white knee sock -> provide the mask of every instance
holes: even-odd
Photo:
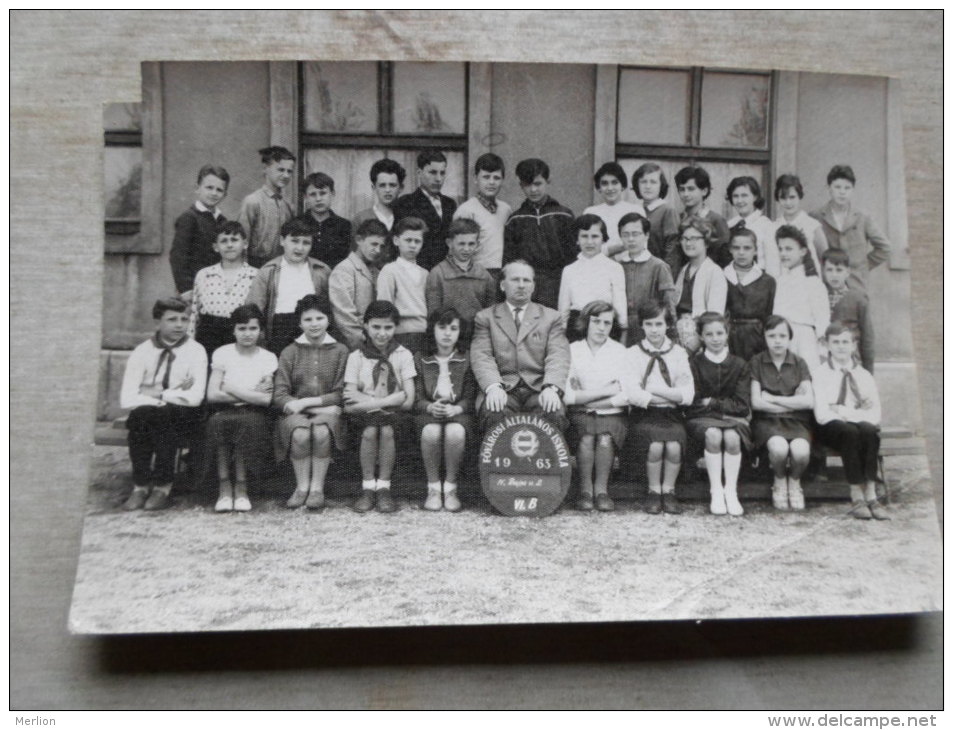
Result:
[[[706,450],[704,454],[704,459],[709,479],[710,485],[714,488],[719,488],[723,487],[722,476],[722,453],[711,453]]]
[[[723,457],[724,461],[725,481],[725,486],[737,487],[737,482],[741,464],[742,457],[740,453],[734,454],[725,453]]]

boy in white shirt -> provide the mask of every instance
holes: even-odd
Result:
[[[132,410],[127,420],[129,452],[133,470],[133,491],[122,507],[126,510],[159,510],[169,507],[177,445],[192,433],[199,421],[200,409],[205,391],[208,361],[205,349],[186,335],[189,319],[187,303],[177,298],[158,299],[153,308],[153,317],[158,325],[155,335],[135,348],[127,361],[120,396],[120,407]]]
[[[468,218],[474,220],[480,225],[479,246],[477,254],[474,260],[488,270],[498,283],[501,278],[505,225],[512,212],[511,206],[505,202],[497,199],[505,174],[504,161],[495,153],[486,153],[477,158],[474,169],[477,194],[460,205],[454,214],[454,219]]]

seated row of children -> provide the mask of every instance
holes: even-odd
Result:
[[[288,507],[324,508],[324,484],[333,448],[346,448],[348,427],[360,432],[361,495],[352,506],[358,512],[396,510],[390,487],[395,460],[395,428],[403,412],[413,412],[428,480],[427,510],[461,510],[457,481],[466,443],[473,440],[474,383],[467,354],[469,322],[449,305],[430,314],[424,352],[412,354],[394,338],[401,315],[390,301],[374,300],[363,313],[364,342],[353,352],[331,336],[326,301],[312,292],[296,302],[295,313],[302,333],[278,357],[258,345],[265,316],[254,303],[237,307],[228,318],[235,342],[215,349],[206,390],[207,359],[204,349],[187,336],[187,304],[179,299],[160,300],[155,307],[157,334],[133,350],[124,375],[121,406],[132,409],[128,423],[134,486],[125,509],[161,509],[169,505],[174,449],[198,423],[204,393],[208,399],[207,448],[216,454],[220,489],[215,511],[249,511],[248,472],[258,473],[272,434],[269,408],[281,411],[277,436],[282,454],[290,456],[296,483]],[[888,518],[876,497],[879,403],[872,376],[853,362],[854,336],[843,324],[830,325],[826,333],[831,358],[812,372],[790,349],[792,329],[785,319],[772,315],[765,324],[766,351],[746,362],[728,352],[728,323],[720,313],[704,313],[696,323],[704,348],[692,358],[667,336],[672,323],[669,311],[657,302],[644,302],[637,312],[644,339],[628,349],[609,336],[616,319],[612,304],[599,300],[587,304],[573,323],[580,337],[570,346],[572,361],[564,396],[576,436],[580,487],[577,508],[613,510],[607,483],[615,452],[626,445],[626,431],[647,451],[648,513],[681,512],[674,491],[688,435],[704,443],[713,514],[743,514],[736,490],[742,447],[766,448],[775,479],[772,494],[776,509],[804,509],[800,481],[814,436],[843,454],[856,518]]]

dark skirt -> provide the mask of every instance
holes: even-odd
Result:
[[[240,406],[226,405],[211,406],[209,417],[205,424],[206,436],[206,453],[210,460],[215,458],[215,451],[221,447],[233,447],[241,456],[250,472],[260,475],[262,464],[270,446],[273,421],[269,408],[249,405]]]
[[[646,447],[652,443],[661,442],[679,442],[684,453],[687,439],[683,416],[678,408],[670,407],[655,407],[646,409],[635,409],[629,427],[639,444]]]
[[[398,412],[391,410],[386,410],[367,413],[354,413],[348,414],[348,419],[349,425],[359,432],[369,427],[392,426],[396,425],[398,420]]]
[[[724,430],[731,429],[737,431],[744,449],[750,450],[752,443],[751,429],[747,420],[739,417],[727,416],[706,415],[688,419],[686,423],[686,430],[692,440],[704,444],[705,432],[710,428],[718,428]]]
[[[432,424],[445,424],[456,423],[462,425],[465,431],[467,442],[472,444],[475,433],[473,415],[469,413],[461,413],[460,415],[450,418],[438,418],[426,413],[414,415],[414,422],[418,438],[422,435],[423,428],[427,425]]]
[[[621,449],[625,442],[628,430],[625,414],[601,414],[579,410],[570,410],[568,415],[575,439],[576,444],[585,435],[597,436],[603,434],[609,434],[616,449]]]
[[[755,355],[766,349],[764,334],[763,321],[756,319],[737,319],[731,321],[728,336],[728,345],[730,353],[739,357],[747,362]]]
[[[346,445],[346,438],[341,406],[324,406],[309,413],[299,413],[283,416],[279,424],[278,430],[279,452],[283,458],[287,456],[290,447],[293,432],[298,428],[310,428],[317,425],[325,425],[331,433],[334,445],[339,449],[344,449]]]
[[[789,441],[799,438],[805,439],[809,442],[813,441],[812,422],[812,415],[810,411],[798,411],[788,415],[766,414],[756,414],[752,420],[752,427],[754,446],[757,450],[764,446],[771,437],[780,436]]]

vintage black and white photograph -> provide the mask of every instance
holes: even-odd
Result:
[[[69,629],[84,634],[894,614],[941,610],[941,545],[922,433],[913,342],[900,82],[892,78],[772,69],[553,63],[306,60],[298,62],[144,62],[141,103],[103,101],[104,266],[101,350],[92,467]]]

